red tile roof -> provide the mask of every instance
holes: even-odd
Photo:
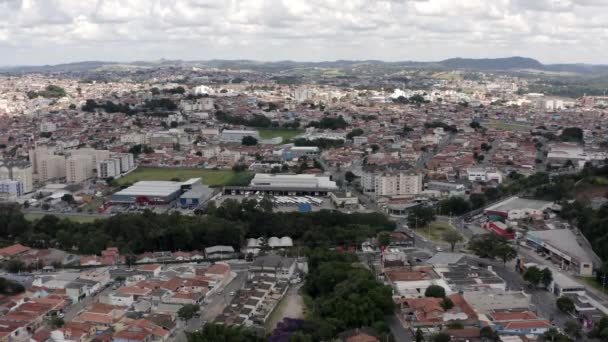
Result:
[[[16,244],[3,248],[0,249],[0,256],[11,257],[25,252],[30,250],[31,248],[20,244]]]

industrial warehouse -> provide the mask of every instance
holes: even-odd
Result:
[[[224,194],[229,195],[236,195],[254,192],[264,194],[276,195],[295,196],[307,195],[314,196],[326,196],[330,193],[338,190],[336,183],[327,176],[320,176],[305,174],[288,175],[284,174],[256,174],[248,186],[232,186],[224,188]]]
[[[163,205],[170,204],[175,201],[179,200],[179,204],[183,207],[195,207],[205,203],[212,197],[213,191],[208,187],[202,184],[201,178],[193,178],[184,182],[170,181],[140,181],[127,188],[113,194],[111,200],[113,204],[125,204],[129,205],[136,204],[148,204]]]

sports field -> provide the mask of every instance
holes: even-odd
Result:
[[[247,172],[237,172],[230,170],[214,170],[194,168],[167,168],[139,167],[138,169],[115,181],[120,185],[130,184],[144,180],[160,180],[169,181],[173,179],[179,179],[181,182],[191,178],[201,177],[203,184],[210,186],[243,185],[247,185],[251,179],[252,174]]]
[[[282,137],[284,142],[288,141],[294,137],[304,132],[303,130],[295,129],[275,128],[277,129],[269,128],[260,128],[262,129],[257,129],[262,139],[269,139],[277,137]]]
[[[455,230],[448,221],[442,220],[437,220],[432,222],[426,227],[422,227],[416,230],[416,233],[423,236],[428,239],[437,242],[445,242],[443,236],[447,231],[451,231]]]

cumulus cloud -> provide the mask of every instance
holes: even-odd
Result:
[[[607,56],[608,20],[607,1],[602,0],[366,0],[48,0],[0,0],[0,64],[28,64],[57,63],[80,60],[114,60],[123,61],[160,58],[205,59],[212,58],[274,60],[290,59],[295,60],[371,59],[398,60],[437,60],[457,56],[467,57],[530,56],[545,62],[604,62]]]

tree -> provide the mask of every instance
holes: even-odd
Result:
[[[4,263],[4,268],[7,272],[12,273],[18,273],[26,270],[26,266],[24,262],[18,259],[12,259]]]
[[[388,232],[381,232],[378,236],[378,241],[379,245],[385,247],[390,245],[390,236]]]
[[[471,204],[471,208],[473,209],[477,209],[481,208],[485,205],[486,201],[486,199],[484,195],[482,194],[471,194],[469,198],[469,200]]]
[[[494,342],[495,341],[499,341],[499,337],[497,333],[490,327],[486,326],[480,329],[480,336],[483,341],[490,341]]]
[[[61,198],[61,200],[69,204],[70,204],[74,203],[74,199],[73,195],[65,193]]]
[[[451,341],[451,338],[449,334],[441,332],[432,336],[432,342],[447,342]]]
[[[556,300],[556,304],[559,310],[565,313],[572,313],[575,309],[575,305],[573,301],[569,297],[561,296]]]
[[[49,323],[50,326],[55,329],[62,327],[65,323],[63,319],[64,318],[59,317],[55,315],[50,318]]]
[[[481,126],[479,122],[477,121],[472,121],[469,125],[471,128],[476,129],[480,128]]]
[[[352,183],[353,180],[357,178],[355,174],[354,173],[350,171],[346,171],[344,176],[345,180],[349,183]]]
[[[260,337],[256,336],[254,332],[242,326],[208,323],[203,326],[202,329],[192,333],[189,333],[187,337],[189,342],[223,342],[227,341],[250,342],[261,342],[265,340]]]
[[[457,232],[457,231],[453,229],[450,229],[445,231],[442,237],[444,241],[448,242],[449,243],[451,248],[451,252],[454,252],[455,247],[457,243],[461,242],[464,240],[461,234]]]
[[[431,207],[420,205],[413,208],[408,215],[407,220],[409,226],[414,228],[423,227],[435,220],[435,212]]]
[[[563,129],[559,138],[563,141],[578,142],[582,142],[583,140],[583,130],[577,127],[569,127],[564,129]]]
[[[439,202],[439,210],[442,215],[457,215],[459,216],[471,210],[470,203],[461,196],[451,196],[450,198],[443,200]]]
[[[188,320],[192,318],[198,313],[200,309],[199,305],[193,304],[185,304],[185,305],[181,307],[178,311],[178,315],[181,319],[185,320]]]
[[[258,140],[255,138],[251,136],[246,136],[242,138],[242,145],[249,146],[254,146],[258,144]]]
[[[570,340],[568,337],[562,334],[555,328],[551,328],[542,335],[544,341],[557,342],[569,342]]]
[[[539,268],[535,266],[530,266],[526,271],[523,276],[524,281],[525,280],[535,287],[537,287],[541,281],[542,279],[542,272]]]
[[[441,298],[445,298],[445,290],[442,286],[438,285],[430,285],[425,291],[424,295],[426,297]]]
[[[553,278],[551,270],[547,268],[546,268],[541,271],[541,283],[543,284],[545,288],[548,288],[551,283],[553,280]]]
[[[496,234],[483,234],[485,235],[476,236],[469,241],[469,249],[475,253],[478,257],[484,258],[495,259],[497,256],[496,252],[500,250],[501,246],[506,245],[508,246],[508,241],[503,237]]]
[[[352,139],[356,136],[359,136],[364,134],[364,132],[363,130],[359,128],[356,128],[347,134],[347,139]]]
[[[450,298],[446,297],[440,302],[440,306],[446,311],[454,307],[454,303],[453,302]]]
[[[511,246],[507,244],[500,244],[494,251],[495,256],[502,260],[504,265],[508,262],[516,258],[517,256],[517,251]]]
[[[578,321],[574,320],[568,320],[564,325],[564,332],[570,336],[570,337],[575,338],[575,339],[580,337],[582,328],[580,323]]]
[[[419,328],[417,328],[415,334],[415,342],[424,342],[424,335],[421,329]]]

